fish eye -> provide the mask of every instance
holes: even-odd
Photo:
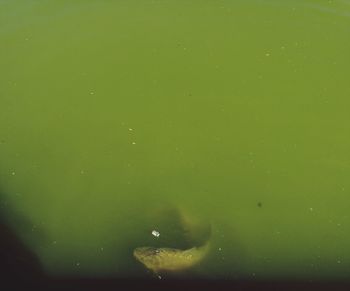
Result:
[[[161,252],[160,251],[158,248],[156,248],[151,247],[147,249],[147,255],[155,255]]]

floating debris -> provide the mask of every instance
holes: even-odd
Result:
[[[160,236],[160,233],[158,231],[154,230],[153,229],[152,234],[153,236],[158,237]]]

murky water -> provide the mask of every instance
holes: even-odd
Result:
[[[188,213],[203,217],[212,224],[212,251],[206,260],[193,271],[196,276],[214,278],[289,278],[296,279],[345,278],[349,275],[350,257],[349,211],[350,195],[350,117],[349,113],[350,99],[350,1],[258,1],[36,1],[0,1],[0,199],[2,216],[24,242],[39,258],[47,273],[92,276],[151,276],[132,256],[133,248],[144,245],[169,246],[181,245],[182,236],[166,225],[167,217],[154,217],[153,210],[169,204],[185,208]],[[150,232],[161,229],[158,239]]]

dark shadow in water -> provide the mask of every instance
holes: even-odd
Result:
[[[38,258],[21,240],[11,228],[8,223],[8,219],[7,215],[10,211],[6,208],[0,208],[0,279],[0,287],[10,283],[12,287],[19,284],[22,285],[35,283],[43,278],[43,272]],[[15,217],[15,213],[11,213],[11,217]],[[19,217],[20,220],[23,220],[23,217]],[[2,195],[0,195],[0,200],[1,202]]]
[[[281,291],[285,290],[289,291],[307,291],[314,290],[321,291],[325,290],[344,291],[349,291],[349,285],[345,283],[319,283],[297,282],[261,282],[216,280],[176,280],[172,279],[168,280],[163,280],[155,279],[151,280],[145,279],[95,279],[91,278],[87,279],[76,279],[60,278],[62,279],[51,280],[49,285],[44,286],[44,290],[82,290],[86,291],[93,290],[139,290],[166,291],[175,290],[179,291],[208,290],[213,290],[217,291],[222,290],[244,291],[255,290]]]
[[[42,270],[38,259],[22,242],[12,230],[6,225],[2,222],[0,217],[0,269],[1,277],[8,279],[23,280],[34,279],[42,274]]]

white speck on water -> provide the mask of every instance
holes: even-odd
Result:
[[[76,265],[78,268],[80,266],[80,262],[77,262]]]
[[[308,209],[312,212],[314,209],[311,207]]]
[[[268,57],[270,56],[270,53],[266,53],[265,56]]]
[[[154,230],[153,229],[152,234],[153,236],[158,237],[160,236],[160,233],[158,231]]]
[[[102,251],[104,251],[104,248],[102,247],[99,249]]]
[[[132,128],[128,128],[129,131],[133,131],[133,129]]]
[[[90,95],[94,95],[94,92],[92,91],[91,90]]]
[[[222,251],[222,248],[220,247],[217,249],[220,251]]]
[[[132,142],[132,145],[136,145],[136,142]]]
[[[11,175],[15,176],[13,175],[16,175],[16,173],[17,172],[13,171],[12,170]]]

